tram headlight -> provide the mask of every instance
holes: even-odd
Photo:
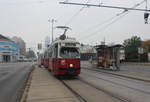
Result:
[[[73,66],[73,64],[68,65],[72,68]]]

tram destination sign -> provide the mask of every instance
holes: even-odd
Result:
[[[76,43],[65,43],[65,46],[76,46]]]

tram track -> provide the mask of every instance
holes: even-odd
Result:
[[[59,80],[63,83],[63,85],[69,89],[76,97],[80,102],[89,102],[84,98],[77,92],[64,81],[63,80]]]
[[[139,84],[143,83],[144,81],[147,86],[150,82],[150,80],[146,80],[134,77],[126,75],[117,74],[112,72],[109,72],[107,71],[94,68],[93,69],[89,68],[91,66],[84,66],[83,69],[95,72],[95,73],[104,75],[105,77],[105,75],[109,77],[116,78],[118,80],[128,81],[130,82],[135,81],[132,83],[139,86],[139,88],[135,87],[134,87],[131,85],[128,86],[127,84],[119,83],[115,81],[110,80],[106,78],[106,79],[102,77],[99,77],[93,74],[89,73],[81,72],[81,76],[80,76],[75,80],[79,82],[76,84],[74,81],[74,79],[64,80],[60,80],[79,100],[81,102],[96,102],[89,99],[93,99],[92,96],[86,96],[86,94],[82,92],[83,91],[82,87],[81,87],[80,88],[78,84],[81,84],[81,86],[88,86],[87,85],[91,88],[84,88],[84,90],[87,90],[87,94],[88,92],[92,94],[94,90],[96,92],[107,94],[106,95],[105,97],[112,99],[110,97],[117,100],[117,101],[114,102],[130,102],[135,101],[133,97],[129,97],[133,95],[131,90],[133,90],[133,94],[135,91],[135,93],[137,92],[143,95],[141,96],[144,96],[145,94],[147,98],[145,99],[146,101],[148,97],[147,96],[150,95],[150,92],[145,90],[146,89],[141,89],[142,87],[137,84]],[[95,83],[96,81],[92,81],[94,79],[97,80],[99,79],[103,82],[104,82],[112,84],[116,88],[118,87],[123,88],[129,90],[130,90],[131,93],[130,95],[125,94],[118,94],[122,91],[120,91],[115,92],[115,90],[112,90],[110,86],[110,88],[105,88],[104,85],[99,85]],[[91,81],[89,81],[86,78],[82,77],[82,75],[85,76],[85,74]],[[106,102],[102,100],[103,101],[99,100],[102,102]],[[105,101],[108,102],[113,102],[111,101]],[[91,91],[92,88],[93,91]],[[100,97],[99,97],[100,99],[102,98]],[[77,86],[78,86],[78,88],[76,87]],[[82,91],[78,91],[81,90],[82,90]],[[95,101],[98,102],[100,101]],[[93,83],[91,82],[95,82]],[[139,96],[138,94],[137,96]],[[136,95],[135,96],[136,98]]]
[[[109,97],[110,97],[114,98],[120,102],[132,102],[128,100],[123,98],[123,97],[117,95],[104,89],[92,84],[85,80],[80,77],[77,79],[80,83],[87,85],[91,88],[93,88],[93,90],[97,90],[98,92],[102,92],[108,96]],[[86,97],[79,94],[81,93],[77,92],[73,87],[72,89],[72,86],[67,83],[68,82],[64,80],[60,80],[63,84],[64,85],[74,94],[75,94],[75,95],[79,100],[81,102],[92,102],[87,100],[89,99],[84,98]],[[87,91],[90,89],[85,90]],[[72,81],[71,79],[70,81]]]
[[[104,81],[112,83],[112,84],[122,86],[126,88],[140,92],[147,94],[149,94],[150,96],[150,92],[147,92],[133,87],[128,86],[123,84],[117,83],[113,81],[109,80],[103,78],[97,77],[96,76],[85,73],[82,73],[88,76],[96,78]]]
[[[102,70],[98,69],[100,70],[93,68],[95,69],[93,69],[86,67],[82,67],[83,69],[87,69],[88,70],[97,72],[102,73],[103,73],[107,74],[121,77],[135,80],[140,81],[141,81],[145,82],[150,83],[150,80],[148,80],[141,78],[134,77],[121,74],[118,74],[106,71]]]
[[[80,82],[81,81],[86,84],[87,84],[92,87],[107,94],[108,95],[117,99],[121,101],[122,102],[131,102],[129,100],[125,99],[120,96],[114,94],[110,92],[96,86],[80,78]]]

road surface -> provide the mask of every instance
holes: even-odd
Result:
[[[0,102],[19,102],[20,97],[22,92],[23,92],[22,89],[27,78],[29,73],[31,72],[33,63],[27,62],[20,62],[18,63],[0,63]]]

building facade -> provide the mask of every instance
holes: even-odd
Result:
[[[88,60],[92,58],[96,58],[96,50],[93,46],[87,45],[81,45],[80,50],[80,54],[81,60]]]
[[[19,56],[20,56],[20,49],[18,45],[13,41],[6,37],[0,34],[0,62],[12,62],[17,61]]]
[[[22,38],[14,36],[14,37],[10,39],[15,42],[20,48],[20,55],[22,56],[26,56],[26,44]]]

